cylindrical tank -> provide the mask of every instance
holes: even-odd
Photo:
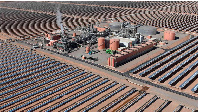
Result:
[[[88,45],[86,48],[86,52],[84,53],[89,53],[90,51],[90,47]]]
[[[156,28],[152,26],[142,26],[138,28],[137,31],[139,33],[140,33],[145,36],[152,35],[156,35],[157,31],[157,28]]]
[[[100,37],[99,39],[98,37],[98,50],[101,50],[105,49],[105,38],[104,37]]]
[[[110,39],[110,49],[113,50],[118,50],[119,46],[119,44],[120,40],[118,39]]]
[[[122,22],[111,22],[109,25],[110,29],[113,31],[119,31],[121,28]]]
[[[175,32],[173,31],[166,30],[168,31],[164,31],[164,40],[175,40]]]

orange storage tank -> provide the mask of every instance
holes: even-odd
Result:
[[[98,49],[101,50],[105,49],[105,38],[104,37],[100,37],[99,39],[98,37]]]
[[[86,52],[84,53],[89,53],[90,51],[90,47],[88,45],[86,48]]]
[[[173,31],[166,30],[168,31],[164,31],[164,40],[175,40],[175,32]]]
[[[110,49],[113,50],[118,50],[119,46],[119,44],[120,40],[118,39],[110,39]]]

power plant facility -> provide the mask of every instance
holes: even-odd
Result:
[[[198,112],[198,9],[198,1],[0,1],[0,111],[5,112],[88,112]]]

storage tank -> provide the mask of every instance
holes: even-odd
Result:
[[[99,39],[98,37],[98,50],[101,50],[105,49],[105,38],[104,37],[100,37]]]
[[[142,26],[137,29],[137,33],[140,33],[145,36],[152,35],[156,35],[157,31],[157,29],[155,27],[151,26]]]
[[[121,28],[122,22],[111,22],[110,24],[109,22],[109,26],[111,30],[112,31],[119,31]]]
[[[174,31],[166,30],[168,31],[164,31],[164,40],[175,40],[175,32]]]
[[[113,50],[118,50],[120,41],[120,39],[110,39],[110,49]]]

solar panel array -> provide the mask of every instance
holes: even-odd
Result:
[[[123,110],[127,110],[134,107],[136,105],[138,105],[137,101],[141,101],[145,104],[137,108],[140,110],[148,110],[149,107],[154,108],[155,110],[159,108],[164,109],[168,108],[162,104],[166,101],[157,96],[154,100],[154,96],[148,93],[139,91],[135,88],[130,87],[124,84],[119,84],[119,82],[104,78],[100,75],[90,73],[78,68],[71,65],[65,64],[47,57],[42,56],[38,54],[29,52],[28,50],[9,43],[5,43],[1,41],[0,48],[0,62],[1,60],[0,68],[1,66],[0,77],[1,81],[0,82],[0,111],[8,111],[12,112],[17,111],[26,111],[30,112],[35,111],[97,111],[95,110],[104,111],[110,111],[114,109],[119,111],[122,109],[118,107],[123,107]],[[120,106],[121,102],[128,101],[130,99],[135,102],[128,102]],[[154,107],[154,102],[161,102],[161,104]],[[174,103],[170,103],[170,105],[174,105]]]
[[[137,74],[142,77],[147,77],[151,80],[154,80],[160,83],[168,83],[170,87],[171,86],[175,86],[174,87],[186,90],[187,93],[193,92],[195,92],[191,90],[192,85],[194,88],[194,84],[196,84],[198,79],[197,75],[193,76],[195,70],[197,70],[198,62],[198,42],[197,37],[198,39],[197,35],[196,37],[190,39],[182,43],[166,52],[144,63],[130,71],[131,72],[134,74]],[[182,85],[182,84],[184,80],[186,81],[184,85]],[[190,89],[190,92],[187,90]],[[163,57],[168,56],[165,58]]]

